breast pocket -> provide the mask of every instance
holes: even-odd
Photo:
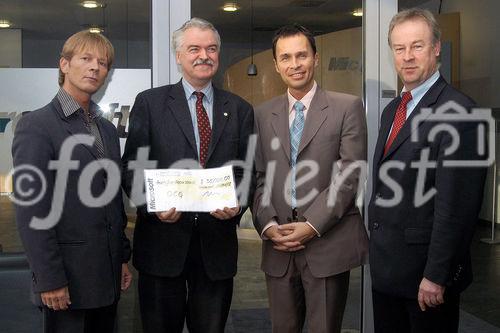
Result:
[[[87,242],[84,240],[67,240],[63,241],[59,241],[58,244],[58,245],[63,247],[68,246],[81,246],[86,245]]]

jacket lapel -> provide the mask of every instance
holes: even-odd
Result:
[[[311,141],[327,117],[327,112],[324,110],[327,109],[328,105],[327,99],[325,95],[325,92],[318,87],[314,97],[311,102],[307,115],[299,147],[298,154],[299,155]]]
[[[231,117],[231,113],[228,107],[228,101],[225,94],[220,90],[213,86],[214,92],[213,117],[211,138],[208,152],[206,161],[208,162],[211,156],[214,151],[221,136],[229,118]]]
[[[281,96],[281,102],[277,104],[276,110],[272,110],[273,115],[273,119],[271,121],[271,125],[274,131],[276,137],[279,138],[282,147],[289,161],[290,159],[290,141],[289,118],[288,103],[287,94]]]
[[[385,156],[381,159],[384,160],[392,154],[396,150],[408,139],[412,132],[412,128],[411,124],[413,119],[420,113],[422,108],[426,108],[430,107],[435,104],[439,96],[446,85],[447,84],[443,77],[440,77],[436,82],[422,98],[404,124]],[[420,121],[419,126],[420,126],[424,123]],[[392,120],[394,117],[389,118]]]
[[[383,115],[381,125],[379,130],[379,134],[374,154],[374,160],[377,164],[382,161],[385,144],[386,143],[397,108],[401,101],[401,97],[398,97],[392,101],[389,105],[387,111],[387,116]]]
[[[63,127],[72,135],[76,135],[81,134],[90,135],[83,122],[77,114],[73,114],[68,117],[66,117],[58,100],[56,96],[52,102],[52,103],[56,110],[62,120]],[[97,150],[94,145],[90,146],[81,142],[80,143],[94,156],[95,160],[99,158]]]
[[[185,94],[181,80],[178,83],[174,85],[170,91],[170,94],[167,98],[167,105],[171,110],[175,118],[192,148],[196,153],[198,157],[198,152],[196,144],[192,120]]]
[[[110,132],[105,129],[103,122],[104,121],[103,117],[98,117],[96,121],[101,137],[103,146],[104,148],[105,156],[108,158],[114,158],[111,154],[110,144],[111,145],[112,145],[115,139],[111,134]]]

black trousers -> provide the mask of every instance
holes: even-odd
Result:
[[[44,333],[112,333],[114,332],[117,304],[117,303],[112,304],[112,305],[104,307],[92,309],[78,310],[63,310],[55,311],[44,306],[42,309],[43,315],[43,319]]]
[[[233,285],[233,278],[217,281],[211,281],[207,275],[202,262],[199,233],[195,229],[191,238],[191,242],[183,273],[177,277],[159,277],[139,272],[138,290],[142,323],[144,333],[182,333],[185,319],[189,332],[194,333],[223,333],[229,312],[232,297]]]
[[[458,332],[459,315],[459,294],[445,292],[444,298],[445,302],[437,307],[431,308],[427,308],[426,311],[421,311],[417,299],[409,299],[378,292],[374,290],[372,291],[373,299],[374,323],[375,333],[454,333]]]

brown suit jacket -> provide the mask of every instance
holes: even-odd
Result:
[[[311,239],[304,250],[307,262],[313,275],[320,278],[338,274],[365,263],[367,255],[368,239],[359,210],[354,203],[358,185],[359,172],[351,173],[343,183],[338,182],[330,186],[334,178],[334,166],[339,165],[342,171],[354,161],[366,161],[366,123],[363,105],[358,97],[340,93],[325,91],[318,87],[308,111],[300,145],[297,162],[314,161],[319,167],[319,173],[297,188],[297,200],[309,195],[312,199],[297,208],[299,215],[305,217],[322,236]],[[280,225],[288,222],[286,218],[291,216],[291,208],[285,197],[284,189],[290,169],[290,145],[288,99],[286,94],[277,97],[257,107],[255,114],[255,127],[259,140],[256,151],[256,169],[257,185],[253,206],[254,224],[259,234],[274,217]],[[263,240],[262,270],[270,276],[281,277],[286,273],[292,254],[273,249],[273,241]],[[338,192],[334,205],[327,205],[331,188],[337,188]],[[307,167],[297,171],[297,179],[312,171]],[[271,173],[272,162],[276,162],[273,175],[268,174],[268,184],[266,184],[266,172]],[[274,137],[279,139],[279,145],[273,142]]]

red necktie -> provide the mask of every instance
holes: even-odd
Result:
[[[202,92],[194,92],[197,98],[196,103],[196,110],[198,129],[200,141],[199,161],[202,167],[205,167],[206,160],[211,137],[211,128],[208,116],[202,102],[204,95]]]
[[[401,101],[396,111],[393,122],[392,130],[386,143],[384,150],[384,155],[386,155],[388,151],[394,140],[406,121],[407,107],[408,102],[412,100],[411,92],[408,91],[403,93]]]

